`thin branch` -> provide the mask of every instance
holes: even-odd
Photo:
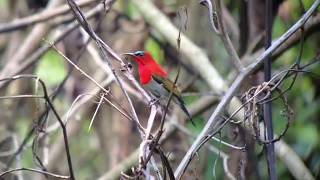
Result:
[[[92,125],[98,111],[103,101],[105,94],[106,93],[102,93],[101,98],[100,96],[100,100],[93,115],[88,128],[88,133],[90,130]]]
[[[63,115],[63,119],[65,119],[64,123],[67,124],[69,120],[70,117],[75,114],[80,107],[87,103],[90,99],[91,98],[85,98],[79,99],[85,95],[88,95],[97,96],[96,94],[100,92],[101,92],[99,87],[96,87],[98,88],[91,91],[88,93],[80,95],[76,98],[67,112]],[[59,123],[55,123],[46,129],[46,132],[49,133],[50,133],[58,129],[59,127]],[[109,78],[106,79],[106,80],[100,83],[102,86],[106,86],[110,84],[113,81]],[[108,102],[107,99],[106,101]]]
[[[216,34],[220,35],[222,33],[219,30],[219,29],[216,24],[218,24],[217,19],[217,12],[213,10],[213,6],[212,5],[211,0],[200,0],[199,3],[207,7],[208,9],[208,18],[211,26],[213,30]]]
[[[16,169],[7,170],[7,171],[1,173],[0,176],[0,178],[2,178],[6,175],[16,171],[29,171],[45,175],[46,177],[46,175],[56,178],[66,179],[70,179],[72,177],[68,176],[65,176],[52,173],[49,172],[36,169],[26,168],[18,168]]]
[[[9,99],[24,98],[43,98],[43,96],[37,95],[14,95],[10,96],[0,96],[0,99]]]
[[[229,37],[228,33],[225,28],[223,20],[223,16],[221,8],[221,1],[223,0],[215,0],[217,1],[216,5],[217,17],[217,21],[219,25],[219,28],[221,32],[221,38],[228,53],[234,65],[239,72],[241,72],[245,69],[244,68],[236,51]]]

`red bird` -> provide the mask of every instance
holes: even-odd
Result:
[[[191,121],[193,125],[194,124],[189,113],[186,108],[183,99],[182,99],[180,90],[175,86],[173,82],[168,79],[166,71],[162,69],[162,67],[158,64],[156,62],[148,52],[142,51],[137,51],[133,53],[125,53],[126,55],[130,55],[137,64],[138,66],[138,71],[141,85],[147,89],[153,95],[160,100],[160,105],[165,105],[172,90],[173,96],[172,100],[181,108]]]

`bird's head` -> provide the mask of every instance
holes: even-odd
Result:
[[[150,54],[150,53],[143,51],[139,51],[141,50],[137,51],[136,51],[132,53],[125,53],[123,54],[131,56],[136,63],[138,63],[138,65],[145,65],[149,63],[155,62],[155,61]]]

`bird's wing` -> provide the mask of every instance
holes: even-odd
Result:
[[[180,107],[188,117],[191,121],[193,125],[195,125],[191,118],[191,116],[185,106],[185,104],[182,98],[180,89],[176,86],[175,86],[173,82],[166,78],[165,78],[158,76],[152,76],[155,81],[162,85],[162,87],[168,91],[168,93],[172,93],[170,92],[173,91],[173,95],[174,95],[173,99]],[[174,87],[176,88],[173,88]]]
[[[179,87],[176,86],[172,81],[167,78],[162,77],[160,76],[154,75],[152,76],[154,80],[160,84],[170,93],[172,90],[173,92],[173,93],[176,97],[181,98],[182,98],[181,96],[181,92],[179,88]]]

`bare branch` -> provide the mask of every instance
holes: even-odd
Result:
[[[52,177],[64,179],[68,179],[72,178],[69,176],[65,176],[52,173],[49,172],[36,169],[26,168],[16,168],[18,169],[14,169],[8,170],[0,174],[0,177],[4,177],[7,174],[17,171],[29,171],[45,175],[48,175]]]

